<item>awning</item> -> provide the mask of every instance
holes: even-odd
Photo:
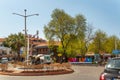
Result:
[[[113,50],[112,53],[115,54],[120,54],[120,50]]]

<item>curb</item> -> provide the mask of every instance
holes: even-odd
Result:
[[[74,72],[74,70],[70,69],[68,70],[61,70],[47,71],[28,71],[14,72],[10,73],[4,72],[0,72],[0,75],[4,75],[13,76],[43,76],[52,75],[56,75],[69,74]]]

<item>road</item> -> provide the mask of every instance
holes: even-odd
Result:
[[[72,66],[72,68],[73,68],[75,72],[70,74],[59,75],[45,76],[10,76],[0,75],[0,80],[99,80],[99,76],[102,71],[103,71],[104,67],[99,66],[95,67],[97,66],[82,66],[78,65],[76,66]]]

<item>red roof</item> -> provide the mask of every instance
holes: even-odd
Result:
[[[0,38],[0,42],[1,42],[5,41],[5,38]]]

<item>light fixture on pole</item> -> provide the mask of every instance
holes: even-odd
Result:
[[[28,52],[30,51],[27,51],[27,32],[26,19],[27,17],[36,16],[34,15],[39,16],[39,14],[36,14],[26,15],[27,10],[26,9],[24,10],[25,14],[23,15],[16,13],[12,13],[15,15],[21,16],[24,17],[24,21],[25,29],[24,28],[25,34],[25,53],[27,53],[27,57],[26,57],[28,61]]]

